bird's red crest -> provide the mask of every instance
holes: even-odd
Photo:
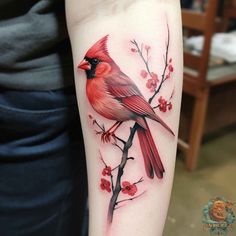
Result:
[[[109,55],[109,53],[107,47],[107,43],[109,35],[106,35],[106,36],[102,38],[98,41],[87,51],[86,56],[86,57],[91,58],[97,58],[103,61],[107,61],[107,62],[112,60]]]

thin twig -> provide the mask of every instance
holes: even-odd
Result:
[[[122,143],[123,144],[127,143],[122,139],[115,135],[114,134],[115,139],[116,139]]]
[[[113,145],[117,147],[122,153],[123,151],[123,150],[117,143],[113,143]]]
[[[114,186],[113,175],[111,172],[110,177],[112,186],[112,190],[114,193]],[[108,166],[104,160],[102,156],[101,152],[99,149],[100,157],[106,169]],[[111,171],[112,173],[112,170]]]
[[[138,184],[144,181],[144,180],[142,176],[137,182],[136,182],[132,184]]]
[[[153,107],[152,106],[153,110],[159,108],[161,106],[159,105]],[[165,105],[168,106],[172,103],[170,102]]]
[[[149,100],[150,105],[151,104],[156,95],[159,93],[162,86],[165,81],[166,81],[165,76],[168,65],[168,59],[169,45],[170,41],[169,32],[169,26],[167,23],[168,39],[167,37],[166,51],[164,59],[165,63],[165,65],[162,76],[162,79],[158,87],[155,91],[153,95]]]
[[[101,159],[103,163],[106,168],[108,167],[102,156],[101,151],[99,149],[100,159]]]
[[[100,131],[105,132],[105,127],[100,125],[94,118],[93,123],[94,124],[96,125],[102,130]]]
[[[137,42],[135,41],[137,40],[130,41],[132,42],[130,43],[134,44],[137,49],[138,52],[143,61],[150,76],[152,77],[152,75],[151,71],[149,67],[148,61],[148,57],[147,56],[147,61],[144,57],[142,52],[142,48],[141,50]]]
[[[159,105],[152,107],[153,110],[159,108],[161,106]]]
[[[112,171],[117,170],[115,169],[119,168],[120,165],[117,166],[110,171]]]
[[[134,197],[128,199],[124,199],[119,201],[117,201],[116,205],[117,205],[124,202],[129,201],[131,201],[140,197],[144,194],[145,194],[146,191],[145,191],[140,194]]]

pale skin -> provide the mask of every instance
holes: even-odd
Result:
[[[103,236],[107,235],[118,236],[155,236],[162,235],[168,208],[173,179],[177,142],[182,86],[182,37],[179,0],[118,0],[95,0],[91,1],[79,0],[67,0],[66,6],[67,21],[72,47],[75,71],[75,78],[78,101],[85,143],[89,185],[89,209],[90,213],[89,226],[89,236]],[[94,134],[94,127],[88,119],[88,114],[92,114],[98,122],[105,125],[107,130],[116,122],[100,116],[92,107],[86,93],[86,75],[84,71],[76,68],[83,59],[88,49],[104,36],[109,34],[107,45],[110,56],[119,66],[123,73],[130,77],[147,101],[152,95],[146,87],[146,81],[140,77],[140,70],[145,68],[139,57],[130,51],[131,45],[130,40],[134,39],[141,43],[147,43],[151,48],[150,66],[160,77],[163,71],[164,63],[163,56],[166,50],[167,28],[167,22],[169,27],[170,37],[169,53],[173,61],[174,71],[171,80],[164,83],[158,96],[169,97],[174,88],[174,95],[172,99],[173,109],[165,113],[155,110],[156,114],[162,118],[171,128],[176,136],[171,135],[159,124],[151,120],[147,120],[149,127],[165,168],[165,173],[161,180],[155,176],[152,180],[146,176],[139,144],[135,135],[130,155],[135,156],[135,161],[127,164],[124,178],[128,178],[132,183],[137,182],[142,176],[145,180],[137,185],[140,194],[146,192],[133,201],[125,202],[125,206],[115,211],[112,225],[108,227],[106,218],[110,195],[99,188],[101,173],[103,166],[99,158],[100,153],[114,167],[120,157],[120,152],[110,144],[101,142],[101,136]],[[133,120],[122,123],[115,133],[124,139],[129,136],[129,128],[134,124]],[[156,105],[155,98],[152,106]]]

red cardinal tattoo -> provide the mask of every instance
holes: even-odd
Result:
[[[110,56],[107,47],[108,35],[107,35],[94,44],[87,52],[82,62],[78,66],[78,68],[85,70],[87,78],[86,87],[86,91],[89,102],[95,111],[105,118],[116,121],[116,122],[110,129],[103,133],[102,138],[103,141],[108,142],[122,122],[132,120],[136,122],[137,126],[137,132],[146,170],[147,176],[150,178],[154,178],[154,174],[161,179],[165,170],[163,165],[155,143],[151,134],[146,118],[152,119],[160,124],[169,132],[174,135],[173,131],[169,127],[154,111],[150,104],[146,100],[134,82],[125,74],[121,71],[119,67]]]

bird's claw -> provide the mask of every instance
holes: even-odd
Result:
[[[114,133],[112,132],[103,132],[101,136],[101,139],[102,141],[107,143],[111,141],[111,138],[113,138],[116,143],[116,138]]]

